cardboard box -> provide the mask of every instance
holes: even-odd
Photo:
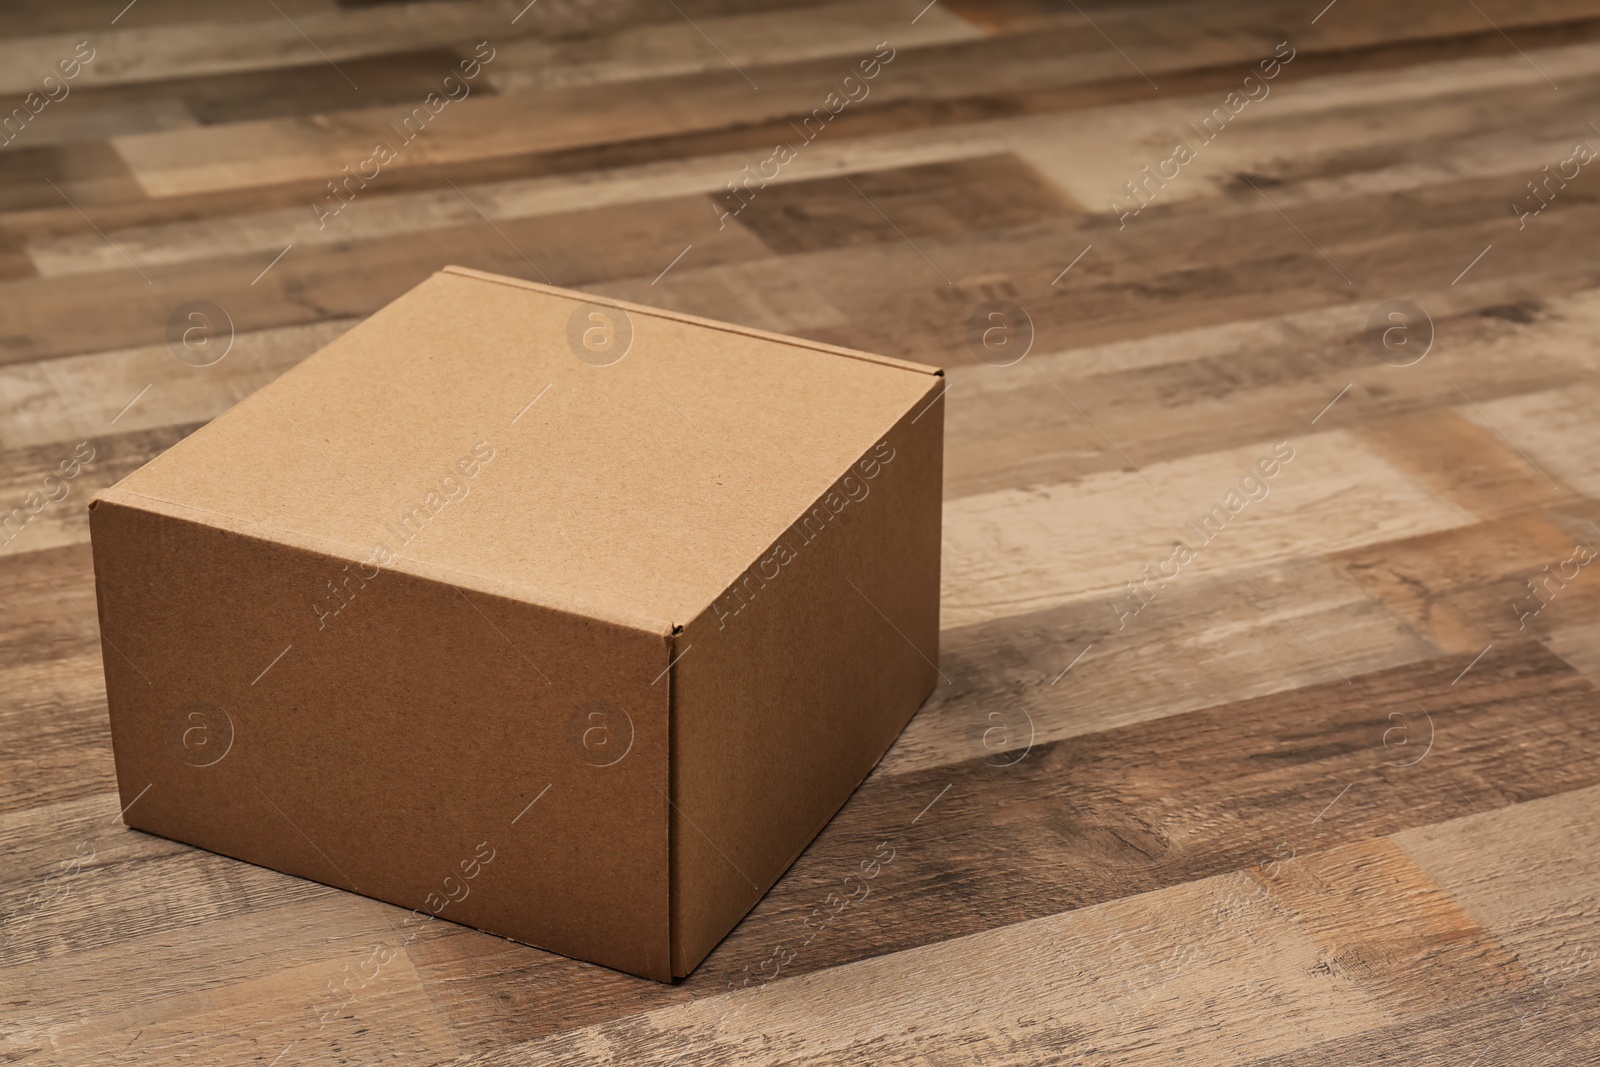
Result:
[[[413,909],[400,928],[408,938],[435,916],[662,981],[690,973],[792,863],[885,752],[936,681],[944,379],[930,368],[453,267],[436,275],[91,502],[91,529],[117,777],[127,825]]]

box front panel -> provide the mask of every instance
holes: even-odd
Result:
[[[397,949],[428,922],[450,920],[648,977],[669,979],[667,779],[666,639],[367,564],[354,563],[102,499],[90,517],[118,784],[130,826],[417,910],[396,920]]]

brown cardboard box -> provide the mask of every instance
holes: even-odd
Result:
[[[788,867],[875,764],[932,688],[937,660],[943,383],[939,370],[457,268],[447,268],[91,502],[91,526],[116,769],[128,825],[414,909],[404,928],[440,917],[662,981],[691,972]]]

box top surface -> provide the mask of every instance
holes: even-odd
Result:
[[[451,266],[433,276],[103,494],[252,534],[658,632],[692,621],[901,418],[942,386],[931,368]]]

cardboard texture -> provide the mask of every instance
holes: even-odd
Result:
[[[413,909],[401,928],[412,933],[440,917],[664,982],[693,970],[805,848],[890,745],[936,682],[944,382],[939,370],[451,266],[92,501],[91,529],[117,780],[127,825]]]

